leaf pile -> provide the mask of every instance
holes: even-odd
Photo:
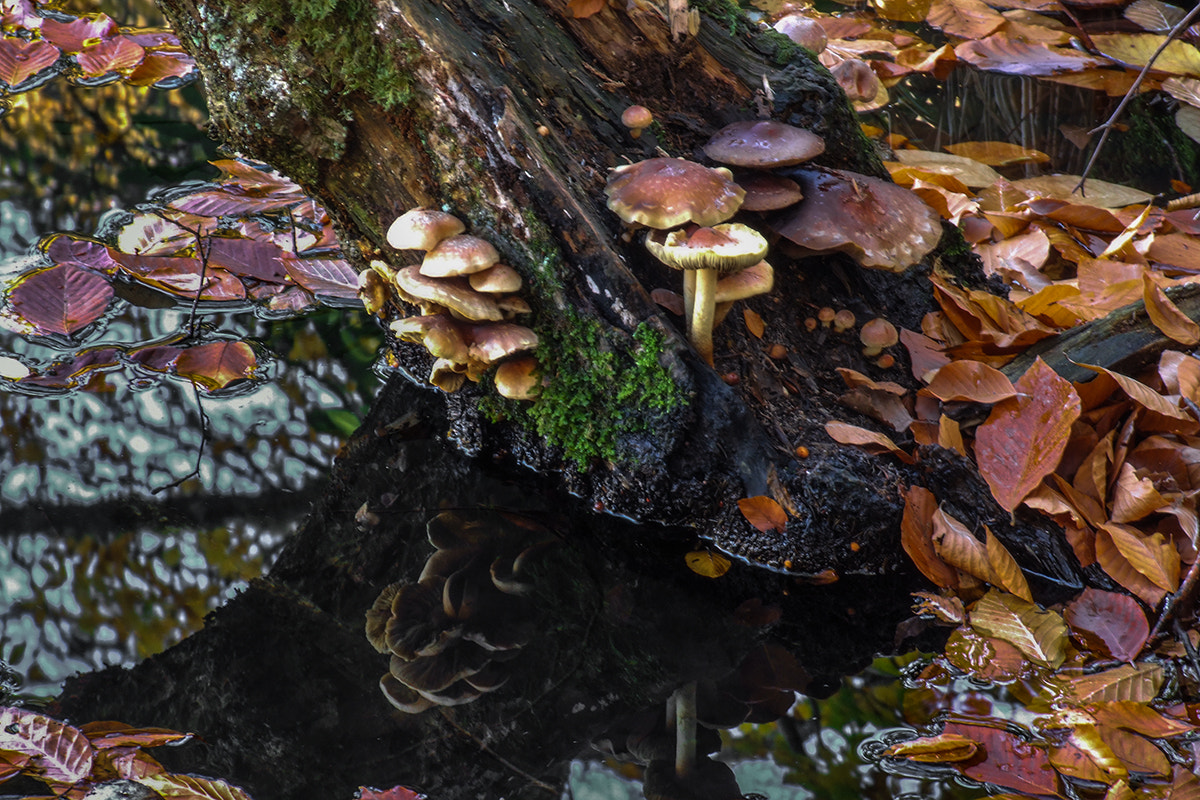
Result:
[[[261,165],[230,159],[213,163],[223,172],[217,181],[168,193],[155,203],[143,205],[94,238],[68,234],[49,235],[40,241],[35,262],[8,285],[0,312],[10,326],[34,336],[58,337],[69,344],[100,335],[107,319],[126,303],[155,307],[185,305],[206,313],[252,304],[273,315],[300,315],[322,303],[352,304],[357,301],[357,275],[341,256],[328,214],[293,183]],[[105,372],[126,368],[145,381],[167,374],[185,378],[211,392],[255,376],[260,365],[257,353],[247,342],[222,339],[195,341],[180,333],[147,344],[70,347],[67,355],[48,365],[28,365],[4,373],[22,385],[58,390],[87,386]]]
[[[77,728],[36,712],[10,707],[0,707],[0,783],[23,774],[46,784],[56,796],[77,800],[84,797],[94,785],[120,779],[140,784],[154,797],[206,800],[251,800],[244,791],[222,780],[169,772],[144,749],[187,740],[191,735],[158,728],[136,728],[117,722],[92,722]]]

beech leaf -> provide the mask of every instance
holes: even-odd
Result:
[[[144,56],[144,49],[126,37],[119,36],[85,49],[76,56],[76,60],[86,76],[97,77],[115,71],[122,71],[131,69],[140,63]]]
[[[933,545],[938,556],[947,563],[985,582],[994,582],[985,544],[977,539],[960,521],[946,513],[939,507],[932,515],[933,535]]]
[[[1132,662],[1144,647],[1149,635],[1149,625],[1141,605],[1129,595],[1096,589],[1089,587],[1064,608],[1064,618],[1074,634],[1089,648],[1118,660]]]
[[[1167,592],[1172,592],[1178,587],[1180,563],[1178,554],[1173,545],[1164,539],[1161,533],[1146,535],[1131,526],[1114,523],[1109,523],[1101,526],[1101,531],[1109,536],[1113,544],[1130,564],[1135,569],[1154,584]]]
[[[995,536],[985,524],[986,543],[986,553],[991,569],[991,583],[1021,598],[1030,603],[1034,601],[1027,582],[1021,569],[1009,551]]]
[[[91,772],[94,759],[94,751],[86,736],[76,728],[49,717],[27,710],[0,706],[0,751],[14,751],[31,756],[30,764],[48,781],[67,786],[73,786],[86,778]]]
[[[1152,738],[1168,738],[1196,730],[1197,726],[1184,721],[1166,716],[1146,704],[1127,700],[1099,703],[1091,712],[1098,722],[1113,727],[1124,728]]]
[[[959,401],[992,404],[1017,396],[1017,392],[1010,380],[1000,371],[984,363],[970,360],[958,360],[939,368],[927,385],[919,393],[929,394],[944,402]]]
[[[906,463],[914,463],[914,458],[903,450],[885,435],[856,426],[836,421],[830,421],[825,424],[825,430],[834,440],[842,444],[861,446],[870,453],[875,454],[890,453]]]
[[[1164,335],[1186,346],[1193,346],[1200,342],[1200,326],[1181,311],[1148,275],[1143,275],[1143,297],[1146,310],[1151,321]]]
[[[44,332],[71,335],[98,320],[105,312],[113,296],[113,288],[105,278],[70,264],[61,264],[36,270],[20,277],[9,294],[9,299],[15,311],[24,319]]]
[[[1050,763],[1046,750],[1010,732],[994,727],[957,722],[947,722],[942,733],[961,735],[979,743],[981,751],[987,755],[981,760],[977,758],[955,766],[967,777],[1026,794],[1040,796],[1060,796],[1060,779]]]
[[[757,529],[766,532],[785,529],[787,525],[787,515],[783,508],[776,501],[769,497],[760,495],[754,497],[738,499],[738,505],[739,509],[745,518]]]
[[[1063,693],[1080,705],[1105,701],[1130,701],[1148,703],[1155,698],[1163,682],[1162,667],[1156,664],[1141,663],[1122,665],[1102,672],[1059,679],[1058,684]]]
[[[957,571],[938,556],[933,541],[933,517],[937,509],[937,502],[931,491],[919,486],[912,486],[905,493],[905,505],[901,523],[901,542],[904,549],[920,572],[937,586],[954,589],[958,587]]]
[[[685,562],[690,570],[705,577],[714,578],[722,576],[729,570],[731,563],[728,558],[718,553],[705,550],[686,553]]]
[[[946,763],[966,760],[974,756],[980,746],[969,738],[960,734],[943,733],[935,736],[922,737],[893,744],[882,753],[886,757],[899,757],[922,763]]]
[[[183,774],[163,773],[139,778],[137,782],[153,790],[167,800],[252,800],[244,791],[221,780]]]
[[[185,349],[175,360],[176,374],[190,379],[211,391],[222,389],[236,380],[250,378],[257,363],[255,354],[250,345],[242,341],[218,341]]]
[[[57,61],[60,55],[59,49],[49,42],[42,40],[27,41],[13,37],[0,38],[0,79],[10,87],[15,87],[42,70],[51,66]]]
[[[1007,641],[1015,646],[1030,660],[1057,669],[1065,659],[1065,647],[1067,639],[1067,629],[1062,619],[1057,613],[1041,609],[1032,603],[1010,594],[992,589],[970,609],[969,620],[971,626],[983,634]]]
[[[152,747],[188,739],[191,735],[163,728],[140,728],[116,721],[94,721],[83,725],[79,728],[89,739],[95,748],[100,749],[136,745],[140,747]]]
[[[1068,442],[1072,426],[1081,413],[1080,399],[1071,385],[1039,358],[1015,384],[1018,396],[998,403],[976,433],[976,454],[979,470],[999,504],[1010,512],[1049,474],[1057,467]]]

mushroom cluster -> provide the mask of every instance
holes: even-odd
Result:
[[[447,393],[459,390],[467,380],[477,382],[497,364],[496,391],[513,399],[533,399],[540,391],[536,360],[529,354],[538,346],[538,337],[531,329],[510,321],[531,309],[518,293],[523,281],[515,269],[502,263],[494,246],[485,240],[464,233],[465,225],[453,215],[437,210],[420,208],[407,211],[392,224],[386,236],[390,245],[398,249],[426,252],[421,264],[394,270],[382,261],[374,261],[359,277],[360,294],[369,313],[381,313],[390,295],[419,308],[422,314],[392,321],[390,327],[400,340],[422,344],[435,358],[428,381]]]
[[[416,714],[433,707],[465,704],[502,686],[510,676],[506,665],[534,635],[533,607],[528,596],[533,587],[527,573],[528,564],[546,544],[529,545],[525,538],[496,527],[487,520],[446,512],[432,519],[427,526],[428,539],[435,548],[416,583],[397,583],[385,587],[366,616],[366,636],[378,651],[391,656],[388,672],[380,680],[380,689],[392,705],[403,712]]]
[[[668,266],[685,270],[683,307],[690,341],[709,365],[713,365],[712,328],[722,316],[716,305],[770,291],[773,283],[772,269],[764,260],[768,242],[756,231],[743,223],[727,222],[740,211],[770,213],[765,225],[795,245],[793,255],[806,256],[845,251],[865,267],[901,272],[924,257],[941,239],[940,217],[913,192],[882,180],[844,171],[797,167],[825,151],[823,140],[810,132],[768,119],[735,122],[717,132],[704,147],[706,157],[737,170],[711,168],[680,158],[655,158],[613,169],[606,187],[609,208],[630,225],[654,228],[645,241],[651,253]]]

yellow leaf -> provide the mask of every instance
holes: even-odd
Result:
[[[1140,663],[1124,665],[1098,673],[1059,679],[1056,682],[1063,695],[1077,703],[1082,704],[1104,701],[1124,700],[1147,703],[1154,699],[1162,685],[1163,679],[1162,669],[1158,664]]]
[[[995,537],[990,528],[985,525],[986,543],[986,551],[992,574],[991,582],[996,586],[1010,592],[1028,602],[1033,604],[1033,598],[1026,580],[1020,567],[1005,546]]]
[[[944,146],[944,149],[953,154],[973,159],[989,166],[994,167],[1025,163],[1047,163],[1051,158],[1041,151],[1005,142],[991,141],[973,141]]]
[[[968,760],[978,751],[978,744],[969,738],[960,734],[944,733],[936,736],[917,738],[892,745],[883,753],[884,757],[900,757],[922,763],[947,763]]]
[[[1068,635],[1067,628],[1059,614],[1041,609],[1037,606],[1014,595],[992,589],[971,608],[969,616],[970,625],[979,632],[1011,643],[1029,659],[1055,669],[1062,665],[1065,658],[1065,647]]]
[[[708,551],[693,551],[685,555],[685,562],[690,570],[705,577],[716,578],[725,574],[731,566],[730,560],[721,554]]]
[[[1147,313],[1154,325],[1166,336],[1186,346],[1193,346],[1200,342],[1200,326],[1184,314],[1156,283],[1147,274],[1143,275],[1143,297]]]
[[[1100,34],[1092,36],[1092,42],[1100,52],[1112,59],[1130,66],[1144,67],[1158,48],[1168,41],[1165,35],[1144,33],[1140,34],[1121,33],[1117,34]],[[1169,41],[1155,60],[1151,69],[1180,76],[1200,77],[1200,51],[1195,46],[1179,40]]]
[[[769,497],[760,495],[754,497],[738,499],[739,509],[745,518],[757,529],[766,532],[785,529],[787,525],[787,515],[783,508],[774,500]]]

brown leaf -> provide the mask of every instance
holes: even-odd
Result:
[[[908,351],[914,377],[918,380],[923,380],[933,371],[951,362],[937,343],[927,336],[905,329],[900,329],[899,334],[901,342]]]
[[[70,787],[83,780],[90,774],[94,759],[94,751],[86,736],[76,728],[44,715],[22,709],[0,707],[0,751],[13,751],[31,756],[30,764],[40,775],[52,783]]]
[[[1020,395],[996,404],[985,423],[977,429],[975,449],[979,469],[1000,505],[1010,512],[1049,474],[1054,471],[1066,447],[1072,425],[1080,414],[1080,401],[1072,386],[1039,358],[1014,385]]]
[[[1067,629],[1062,619],[1057,613],[1044,610],[1035,605],[1016,596],[993,589],[973,605],[969,613],[970,626],[981,633],[1007,641],[1015,646],[1030,660],[1057,669],[1065,659],[1065,648],[1067,641]]]
[[[938,421],[938,435],[937,444],[942,447],[956,452],[967,459],[968,455],[959,423],[949,416],[941,415]]]
[[[765,326],[761,316],[751,309],[744,309],[743,314],[744,321],[748,331],[757,338],[761,339],[765,331]]]
[[[944,588],[956,589],[959,583],[956,570],[938,556],[932,540],[933,532],[933,517],[937,509],[937,502],[931,491],[919,486],[911,486],[905,493],[905,505],[901,523],[901,542],[904,549],[920,572],[934,584]]]
[[[1121,661],[1132,662],[1141,651],[1149,637],[1149,625],[1142,607],[1129,595],[1100,590],[1089,587],[1064,608],[1064,618],[1074,634],[1080,639],[1085,646],[1102,655],[1107,655]]]
[[[931,395],[944,402],[960,401],[992,404],[1017,396],[1017,391],[1008,378],[999,370],[977,361],[962,360],[951,362],[937,370],[927,386],[920,390],[920,394]]]
[[[889,453],[895,456],[905,463],[914,463],[916,459],[901,449],[886,435],[837,421],[830,421],[825,424],[825,430],[831,438],[842,444],[861,446],[870,453],[875,454]]]
[[[1060,780],[1051,765],[1045,750],[1008,731],[984,725],[976,725],[951,721],[944,726],[944,733],[961,735],[979,743],[986,756],[983,760],[975,759],[964,765],[957,765],[960,771],[969,778],[990,783],[1025,794],[1040,796],[1060,796]]]
[[[1124,728],[1152,738],[1168,738],[1196,730],[1197,726],[1165,715],[1143,703],[1125,700],[1100,703],[1091,712],[1098,722],[1113,727]]]
[[[745,518],[757,529],[766,532],[785,529],[787,525],[787,515],[783,508],[774,500],[769,497],[760,495],[754,497],[738,499],[739,509]]]
[[[1143,298],[1147,313],[1153,323],[1164,335],[1186,346],[1192,346],[1200,342],[1200,326],[1184,314],[1156,283],[1147,275],[1143,277]]]
[[[1147,535],[1128,525],[1111,523],[1101,526],[1101,534],[1107,534],[1112,543],[1130,565],[1155,585],[1167,592],[1172,592],[1178,587],[1180,564],[1178,554],[1174,547],[1158,533]]]
[[[1007,142],[991,141],[970,141],[945,146],[944,149],[954,154],[970,158],[993,167],[1027,163],[1039,164],[1048,162],[1051,158],[1043,152]]]
[[[705,550],[686,553],[685,562],[690,570],[705,577],[714,578],[722,576],[729,570],[731,563],[729,559],[721,554]]]
[[[922,737],[893,744],[884,751],[883,756],[904,758],[921,763],[947,763],[966,760],[974,756],[979,747],[977,743],[963,735],[942,733],[936,736]]]
[[[1030,671],[1030,663],[1014,645],[1002,639],[984,636],[966,626],[960,626],[951,634],[944,648],[945,659],[956,668],[976,679],[1003,684],[1011,683]]]
[[[218,341],[185,349],[177,358],[175,363],[176,373],[193,381],[211,391],[222,389],[234,381],[250,378],[257,364],[254,350],[244,341]]]
[[[1100,726],[1099,730],[1101,736],[1117,758],[1132,772],[1149,774],[1164,777],[1169,775],[1171,771],[1170,764],[1163,752],[1148,740],[1134,733],[1121,729]]]
[[[1003,17],[980,0],[935,0],[926,18],[929,24],[940,29],[946,34],[966,39],[981,39],[997,31],[1005,22]]]
[[[606,0],[568,0],[567,5],[574,18],[584,18],[592,16],[602,10],[606,5]]]
[[[984,582],[994,582],[985,544],[981,542],[958,520],[946,513],[939,507],[932,516],[933,535],[932,539],[935,551],[943,561]]]
[[[153,790],[167,800],[251,800],[249,796],[239,788],[220,780],[188,775],[166,773],[141,777],[138,782]]]
[[[1020,567],[1007,549],[994,535],[990,529],[985,524],[986,544],[986,552],[991,571],[991,583],[996,586],[1005,590],[1028,602],[1033,604],[1033,598],[1027,582]]]
[[[1105,784],[1110,776],[1123,777],[1129,773],[1118,761],[1100,737],[1094,726],[1082,726],[1090,729],[1082,732],[1088,740],[1083,742],[1069,741],[1058,747],[1052,748],[1049,753],[1050,763],[1062,774],[1071,778]],[[1110,767],[1109,771],[1101,767],[1100,762]],[[1076,737],[1077,731],[1072,731],[1072,739]]]
[[[94,721],[82,725],[80,729],[97,749],[134,745],[142,747],[154,747],[173,742],[181,741],[189,738],[190,734],[182,733],[163,728],[141,728],[115,721]]]
[[[961,625],[966,619],[965,609],[961,600],[953,596],[936,595],[928,592],[917,592],[913,594],[914,599],[913,612],[917,614],[931,614],[942,622],[954,625]]]
[[[1119,523],[1135,522],[1170,504],[1156,489],[1153,481],[1148,478],[1139,478],[1133,465],[1127,462],[1122,466],[1113,488],[1112,499],[1112,521]]]

